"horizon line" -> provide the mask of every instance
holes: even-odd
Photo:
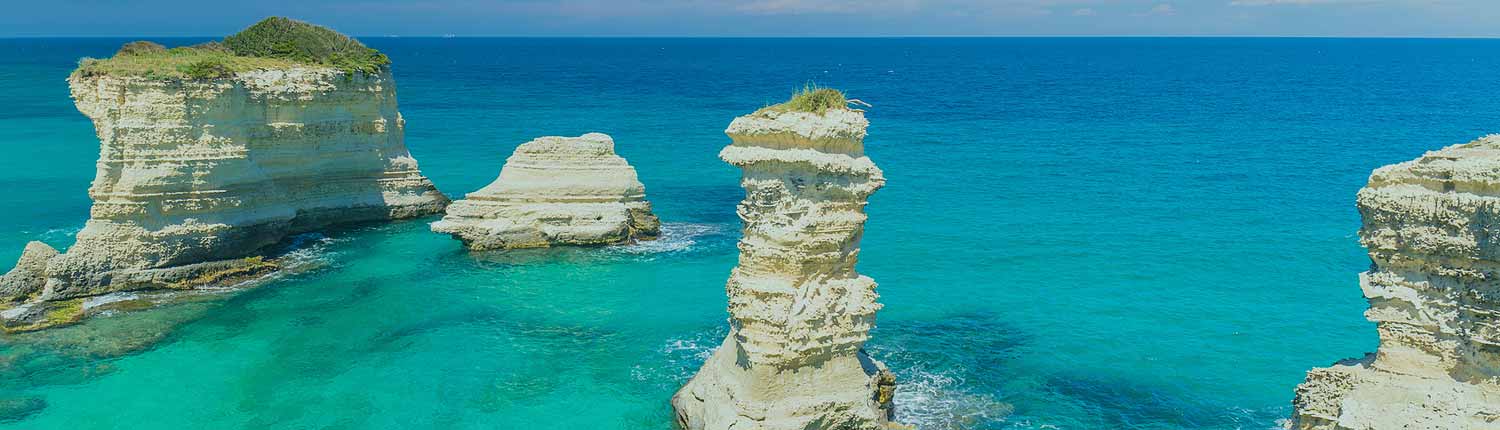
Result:
[[[425,39],[665,39],[919,39],[931,39],[952,38],[976,39],[1075,38],[1079,39],[1096,38],[1198,38],[1209,39],[1216,38],[1233,39],[1237,38],[1292,39],[1500,39],[1500,35],[1255,35],[1251,34],[1201,35],[1155,34],[1087,35],[1068,34],[1046,35],[747,35],[468,35],[446,34],[394,35],[353,35],[358,39],[379,39],[402,38]],[[131,38],[222,38],[222,35],[0,35],[0,39],[108,39]]]

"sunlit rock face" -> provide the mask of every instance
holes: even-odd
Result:
[[[0,278],[0,303],[25,300],[40,293],[45,286],[47,266],[51,259],[59,255],[58,251],[46,244],[38,241],[31,241],[24,249],[22,255],[14,267]]]
[[[739,260],[726,285],[731,332],[693,379],[672,398],[678,424],[684,429],[886,429],[892,418],[893,377],[883,364],[867,356],[862,348],[874,323],[878,305],[874,280],[855,271],[868,197],[885,184],[882,173],[864,154],[863,141],[868,123],[860,111],[832,109],[823,114],[766,110],[735,119],[726,131],[734,143],[722,150],[721,159],[743,170],[741,185],[747,192],[737,211],[744,224]]]
[[[388,69],[372,74],[317,68],[242,72],[224,79],[174,80],[113,76],[75,76],[68,81],[78,109],[93,121],[101,144],[96,176],[88,193],[94,202],[86,225],[77,235],[77,243],[49,263],[44,299],[55,300],[123,290],[191,287],[195,284],[268,267],[250,256],[292,234],[319,229],[333,224],[423,216],[440,212],[449,201],[422,175],[404,143],[404,121],[397,109],[395,85]]]
[[[614,141],[605,134],[591,133],[578,137],[542,137],[519,146],[505,164],[495,182],[451,204],[445,217],[431,226],[433,231],[452,235],[473,250],[545,247],[555,245],[602,245],[654,239],[659,235],[659,221],[645,197],[645,189],[632,166],[614,152]]]
[[[1371,307],[1364,315],[1377,325],[1380,341],[1377,353],[1311,371],[1297,390],[1295,424],[1300,429],[1500,429],[1500,277],[1500,157],[1500,134],[1474,141],[1430,152],[1416,160],[1378,168],[1356,198],[1364,222],[1359,234],[1373,262],[1371,270],[1360,275],[1361,288]]]

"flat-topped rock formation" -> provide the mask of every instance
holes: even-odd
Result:
[[[112,59],[87,61],[67,80],[78,109],[93,121],[101,145],[96,176],[88,192],[93,201],[89,220],[66,253],[48,259],[40,300],[56,301],[125,290],[186,289],[252,276],[276,268],[276,262],[261,258],[263,250],[291,235],[344,223],[424,216],[442,211],[449,201],[424,177],[404,144],[404,121],[397,109],[396,87],[383,56],[329,30],[294,21],[271,19],[226,40],[258,34],[264,37],[291,37],[289,31],[311,30],[320,37],[341,38],[349,49],[374,56],[364,66],[271,59],[238,55],[221,46],[166,49],[147,42],[131,43]],[[260,28],[270,24],[291,25],[293,30]],[[172,68],[184,58],[201,58],[182,67]],[[203,73],[198,67],[203,64],[223,66]]]
[[[591,133],[578,137],[542,137],[520,145],[508,159],[494,182],[453,203],[442,220],[431,225],[433,231],[452,235],[474,250],[544,247],[555,245],[596,245],[655,239],[659,233],[659,221],[645,197],[645,189],[634,170],[625,159],[615,154],[613,140],[605,134]]]
[[[1415,160],[1379,168],[1372,175],[1367,186],[1358,193],[1357,204],[1364,221],[1359,234],[1373,262],[1371,270],[1360,275],[1361,288],[1371,307],[1364,316],[1376,323],[1380,341],[1377,353],[1308,372],[1307,380],[1297,388],[1295,422],[1297,429],[1337,430],[1432,429],[1500,429],[1500,244],[1495,241],[1500,229],[1500,134],[1430,152]]]
[[[868,197],[885,184],[881,171],[862,151],[868,123],[861,112],[845,109],[842,95],[835,92],[837,102],[821,113],[773,107],[735,119],[726,131],[733,143],[720,152],[721,159],[741,169],[746,196],[737,209],[744,224],[738,264],[726,284],[731,333],[697,373],[671,400],[679,426],[689,430],[760,429],[764,430],[887,429],[893,416],[894,375],[862,350],[879,308],[874,280],[855,271]]]

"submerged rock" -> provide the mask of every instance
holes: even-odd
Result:
[[[605,134],[590,133],[579,137],[542,137],[519,146],[505,164],[498,178],[487,186],[453,203],[442,220],[431,225],[433,231],[452,235],[474,250],[544,247],[554,245],[596,245],[655,239],[659,233],[659,222],[645,198],[645,189],[634,170],[625,159],[615,154],[613,140]]]
[[[44,398],[29,396],[27,397],[12,397],[0,398],[0,423],[11,423],[21,421],[46,409],[48,405]]]
[[[744,224],[739,261],[727,283],[731,332],[694,377],[671,399],[679,426],[687,430],[760,429],[878,429],[892,427],[894,375],[862,350],[879,308],[874,280],[855,271],[867,200],[885,181],[880,170],[865,156],[862,143],[868,123],[861,112],[837,107],[820,113],[769,109],[735,119],[726,131],[734,142],[719,154],[724,161],[742,169],[746,197],[737,207]]]
[[[15,267],[0,278],[0,302],[24,300],[40,293],[45,286],[47,265],[51,259],[59,255],[58,251],[47,244],[37,241],[32,241],[26,245]]]
[[[1367,186],[1358,192],[1357,203],[1364,222],[1359,234],[1374,264],[1371,270],[1360,275],[1361,288],[1371,307],[1364,315],[1377,325],[1380,341],[1377,352],[1359,360],[1347,360],[1326,368],[1313,369],[1297,390],[1294,421],[1297,429],[1335,430],[1356,429],[1500,429],[1500,311],[1500,245],[1495,238],[1500,229],[1500,135],[1491,135],[1472,142],[1430,152],[1415,160],[1379,168],[1372,175]]]

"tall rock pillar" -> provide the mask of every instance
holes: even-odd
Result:
[[[741,184],[747,195],[737,208],[743,223],[739,260],[726,285],[731,331],[697,375],[671,399],[680,427],[691,430],[750,429],[881,429],[891,420],[894,378],[884,365],[862,351],[879,307],[874,280],[855,272],[868,197],[885,184],[882,173],[864,153],[862,143],[868,123],[861,112],[840,108],[827,109],[823,114],[770,108],[735,119],[726,131],[733,143],[721,151],[719,158],[743,170]]]

